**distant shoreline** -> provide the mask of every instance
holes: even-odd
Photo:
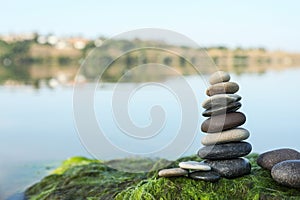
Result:
[[[102,80],[109,82],[116,82],[128,71],[135,67],[151,63],[157,63],[172,67],[183,75],[191,75],[199,73],[210,73],[218,69],[236,73],[236,74],[249,73],[263,73],[269,69],[281,70],[300,66],[300,53],[290,53],[282,51],[268,51],[263,48],[249,49],[235,48],[237,49],[229,49],[223,46],[198,49],[182,46],[169,45],[162,42],[136,40],[116,40],[111,42],[110,46],[101,46],[97,53],[98,59],[111,63],[103,75]],[[47,80],[56,79],[58,82],[67,83],[73,82],[79,68],[83,63],[87,55],[103,41],[103,38],[92,41],[81,38],[72,38],[63,40],[50,36],[41,40],[39,35],[35,35],[31,38],[8,41],[0,40],[0,84],[25,84],[38,85],[41,80]],[[83,81],[94,80],[98,75],[94,65],[89,67],[85,74],[81,74]],[[165,51],[152,49],[144,49],[127,53],[120,57],[118,57],[119,50],[125,51],[127,49],[138,49],[144,46],[153,46],[169,50]],[[150,70],[145,72],[148,79],[151,79],[156,75]]]

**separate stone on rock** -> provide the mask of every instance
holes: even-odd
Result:
[[[247,139],[250,135],[249,131],[243,128],[234,128],[236,129],[232,129],[225,131],[221,132],[207,135],[202,138],[201,143],[206,146],[209,145],[219,144],[232,142],[236,142],[241,141]]]
[[[219,180],[221,178],[219,174],[217,172],[211,171],[194,171],[196,172],[189,173],[189,177],[193,179],[207,181],[211,182],[215,182]]]
[[[226,72],[222,71],[218,71],[214,73],[210,76],[209,81],[209,83],[212,85],[218,83],[224,82],[228,82],[230,79],[230,75]]]
[[[251,170],[251,166],[248,160],[244,158],[235,158],[237,159],[221,160],[207,160],[203,161],[204,163],[209,165],[210,167],[211,165],[212,170],[215,171],[220,174],[221,177],[229,178],[233,178],[238,177],[245,175],[250,174]]]
[[[204,171],[210,171],[211,169],[211,167],[206,164],[200,162],[194,161],[187,161],[185,162],[181,162],[179,163],[179,167],[185,169],[197,170]]]
[[[297,151],[292,149],[286,148],[282,148],[284,149],[279,149],[266,152],[260,155],[259,156],[257,160],[257,164],[263,168],[270,170],[271,170],[274,165],[283,161],[288,160],[300,160],[300,153]]]
[[[184,169],[180,168],[172,168],[170,169],[163,169],[159,171],[158,175],[161,177],[171,177],[184,176],[188,174],[188,171]]]
[[[210,97],[203,102],[202,105],[203,108],[208,109],[216,107],[226,106],[234,102],[236,102],[241,100],[241,96],[240,96],[236,94],[217,94],[215,95]]]
[[[246,117],[243,113],[239,112],[232,112],[234,113],[229,113],[221,115],[213,116],[203,122],[201,126],[201,130],[204,132],[209,133],[221,132],[222,131],[231,129],[243,125],[246,121]]]
[[[287,186],[296,188],[300,188],[300,160],[288,160],[278,163],[272,168],[271,173],[273,179],[280,184]]]
[[[239,85],[237,83],[231,82],[221,82],[223,83],[218,83],[210,86],[206,91],[206,93],[208,96],[212,96],[218,94],[232,94],[236,93],[239,89]]]
[[[251,152],[252,148],[251,144],[250,144],[246,142],[230,142],[232,143],[219,144],[208,146],[206,146],[200,149],[198,152],[199,157],[203,159],[219,160],[220,159],[229,159],[241,157],[247,155]]]
[[[209,109],[205,110],[202,114],[203,116],[208,117],[212,116],[213,115],[217,115],[233,112],[237,111],[242,105],[240,102],[233,102],[228,105],[224,106],[219,106],[217,107],[215,106]]]

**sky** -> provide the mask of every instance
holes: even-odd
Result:
[[[209,1],[195,0],[176,1],[162,0],[143,1],[133,0],[122,1],[110,0],[103,1],[99,0],[56,0],[46,1],[28,0],[24,1],[20,0],[0,0],[0,34],[38,32],[42,34],[52,33],[61,36],[82,36],[92,38],[99,36],[111,37],[123,32],[141,28],[159,28],[172,30],[185,35],[203,46],[218,45],[223,45],[231,47],[264,47],[271,50],[284,50],[292,52],[300,52],[300,1],[296,0],[253,0],[249,1],[241,0],[213,0]]]

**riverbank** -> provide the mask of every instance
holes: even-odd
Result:
[[[157,169],[148,173],[131,173],[119,171],[108,167],[102,162],[81,157],[75,157],[64,161],[62,165],[56,169],[48,176],[26,190],[25,194],[28,199],[55,199],[59,198],[64,199],[160,199],[253,199],[300,199],[300,190],[293,189],[278,185],[270,176],[270,172],[261,168],[256,164],[257,154],[252,154],[246,157],[250,160],[252,166],[252,170],[251,174],[240,178],[232,179],[222,179],[216,183],[212,183],[194,180],[185,177],[171,178],[158,178]],[[180,158],[169,167],[177,166],[178,162],[188,160],[202,160],[195,156]],[[128,159],[123,162],[133,162]],[[164,162],[164,159],[158,162]]]
[[[97,49],[97,58],[103,62],[111,62],[110,67],[106,69],[102,77],[102,81],[111,82],[116,82],[130,69],[136,66],[152,63],[159,63],[167,66],[171,66],[183,75],[193,75],[210,73],[216,70],[215,66],[222,70],[238,74],[247,73],[255,73],[262,74],[269,70],[282,70],[296,67],[300,65],[300,54],[295,52],[271,51],[260,47],[256,48],[229,48],[222,46],[216,46],[197,48],[169,44],[161,41],[137,40],[113,40]],[[54,36],[49,36],[50,41],[41,42],[39,38],[44,37],[34,33],[31,38],[26,38],[13,40],[4,40],[0,38],[0,84],[12,85],[29,84],[38,87],[45,82],[50,82],[50,86],[58,84],[69,85],[73,84],[76,75],[79,68],[92,50],[99,46],[99,39],[95,40],[64,38],[58,38]],[[94,81],[98,76],[98,69],[92,66],[81,74],[80,80],[85,81]],[[144,81],[155,78],[155,71],[148,70],[147,77]],[[119,57],[119,53],[132,49],[139,49],[139,51],[133,51],[123,56]],[[78,48],[77,43],[84,45]],[[101,45],[105,38],[101,38]],[[142,49],[145,47],[152,47],[149,49]],[[55,43],[51,42],[55,38]],[[131,81],[137,81],[132,78]],[[177,53],[170,53],[169,51]]]

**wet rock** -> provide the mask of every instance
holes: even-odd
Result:
[[[232,129],[225,131],[221,132],[212,134],[208,134],[202,138],[201,142],[204,146],[218,144],[231,142],[236,142],[244,140],[248,138],[250,134],[249,131],[243,128],[234,128],[236,129]]]
[[[185,169],[197,170],[202,171],[210,171],[211,169],[211,167],[203,163],[195,161],[188,161],[184,162],[181,162],[179,163],[179,167]]]
[[[222,131],[231,129],[243,125],[246,121],[246,117],[243,113],[239,112],[232,112],[234,113],[229,113],[221,115],[213,116],[203,122],[201,126],[201,130],[204,132],[209,133],[221,132]]]
[[[231,142],[233,143],[218,144],[216,145],[206,146],[200,149],[198,152],[199,157],[203,159],[214,159],[212,160],[221,159],[229,159],[241,157],[247,155],[251,152],[252,148],[251,144],[250,144],[246,142]]]
[[[236,93],[239,89],[239,85],[237,83],[231,82],[221,82],[223,83],[218,83],[210,86],[206,91],[206,93],[208,96],[212,96],[218,94],[232,94]]]
[[[214,73],[210,76],[209,81],[209,83],[212,85],[218,83],[224,82],[228,82],[230,79],[230,75],[226,72],[222,71],[218,71]]]
[[[242,98],[242,97],[236,94],[218,94],[211,97],[210,97],[203,102],[202,105],[203,108],[208,109],[216,107],[226,106],[234,102],[240,101]]]
[[[196,171],[191,173],[190,172],[189,177],[193,179],[207,181],[211,182],[215,182],[219,180],[221,178],[219,174],[213,171]]]
[[[274,165],[274,166],[271,171],[272,178],[277,182],[283,185],[296,188],[300,188],[300,160],[287,160]]]
[[[240,102],[233,102],[228,105],[224,106],[217,106],[217,107],[215,106],[209,109],[205,110],[202,114],[203,116],[208,117],[212,116],[213,115],[217,115],[233,112],[237,111],[242,105]]]
[[[237,159],[221,160],[207,160],[203,162],[207,164],[210,166],[211,166],[212,170],[217,172],[218,173],[223,177],[228,178],[232,178],[239,177],[245,175],[250,174],[251,170],[251,166],[248,160],[244,158],[235,158]]]
[[[184,169],[180,168],[172,168],[170,169],[163,169],[159,171],[158,175],[161,177],[169,177],[184,176],[188,174],[188,171]]]
[[[300,153],[297,151],[292,149],[286,148],[282,148],[284,149],[279,149],[266,152],[260,155],[259,156],[257,160],[257,164],[263,168],[266,169],[271,170],[274,165],[280,162],[287,160],[300,160]]]

